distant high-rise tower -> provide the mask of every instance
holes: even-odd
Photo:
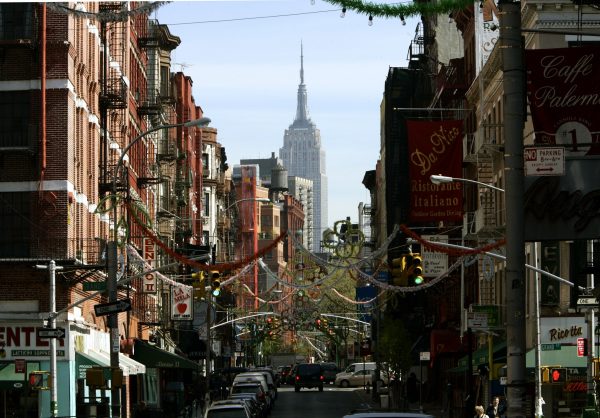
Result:
[[[304,83],[303,54],[303,49],[301,44],[301,57],[300,80],[296,115],[294,121],[284,133],[284,144],[279,153],[290,176],[302,177],[313,181],[314,194],[313,211],[313,234],[314,238],[311,250],[315,252],[320,252],[320,238],[323,230],[327,227],[328,199],[326,168],[326,158],[325,151],[321,149],[320,131],[310,119],[308,115],[307,96],[306,87]]]

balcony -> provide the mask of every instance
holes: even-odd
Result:
[[[40,262],[53,260],[64,264],[68,263],[85,265],[104,266],[106,262],[105,259],[105,241],[98,239],[63,239],[59,238],[39,239],[33,239],[0,237],[0,262],[29,262],[33,261]]]

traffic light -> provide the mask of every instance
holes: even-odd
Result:
[[[48,389],[47,385],[44,384],[44,379],[50,374],[46,371],[34,371],[29,373],[28,379],[30,390],[39,390]]]
[[[551,369],[550,370],[550,379],[552,383],[556,383],[565,382],[566,380],[567,375],[566,368],[553,368]]]
[[[422,256],[418,253],[410,254],[410,260],[407,259],[408,282],[412,285],[420,285],[425,281],[422,275],[423,271],[422,266]]]
[[[221,282],[220,273],[217,271],[212,271],[211,274],[211,285],[212,295],[215,296],[219,296],[220,292],[220,280]]]
[[[406,274],[406,256],[404,255],[398,258],[394,258],[392,261],[392,272],[391,270],[392,280],[393,284],[399,286],[407,286],[408,282]]]
[[[200,299],[204,299],[206,295],[205,287],[204,274],[203,270],[192,274],[191,276],[193,280],[192,284],[194,291],[194,299],[198,300]]]

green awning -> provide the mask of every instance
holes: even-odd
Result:
[[[86,379],[86,370],[95,367],[100,367],[104,368],[103,372],[105,379],[109,380],[111,378],[110,367],[110,363],[105,361],[106,360],[100,357],[96,357],[91,354],[75,351],[75,359],[76,373],[77,379]]]
[[[200,369],[200,365],[190,360],[173,353],[166,351],[139,339],[135,339],[134,355],[131,357],[135,360],[145,365],[149,368],[175,368],[196,370]]]
[[[480,365],[489,363],[489,356],[488,358],[489,348],[487,347],[483,347],[472,353],[473,366],[476,367]],[[502,359],[506,359],[506,347],[507,345],[505,341],[503,341],[498,343],[493,346],[493,360],[496,362]],[[468,366],[468,356],[465,356],[458,360],[458,367],[463,367],[465,371]]]

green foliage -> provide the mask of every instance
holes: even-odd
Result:
[[[410,342],[402,319],[384,319],[381,325],[378,352],[380,361],[388,364],[390,371],[399,376],[405,374],[409,369],[411,365],[410,348]]]
[[[474,0],[440,0],[436,2],[419,2],[415,1],[412,3],[383,3],[379,4],[361,0],[324,0],[330,3],[358,13],[383,18],[403,18],[411,16],[428,15],[447,14],[459,10],[464,9],[473,4]]]

